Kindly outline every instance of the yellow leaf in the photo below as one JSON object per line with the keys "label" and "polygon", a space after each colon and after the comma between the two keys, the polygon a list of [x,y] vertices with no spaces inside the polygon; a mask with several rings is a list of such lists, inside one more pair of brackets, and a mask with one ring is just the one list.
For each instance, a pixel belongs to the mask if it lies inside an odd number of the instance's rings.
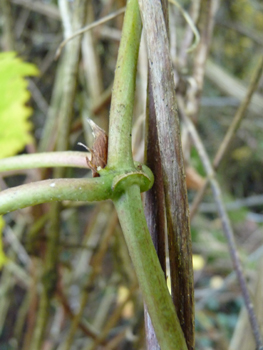
{"label": "yellow leaf", "polygon": [[36,75],[38,74],[38,70],[34,64],[27,63],[16,57],[16,52],[4,52],[0,54],[0,136],[0,158],[2,158],[14,155],[23,149],[32,139],[30,132],[32,126],[28,119],[32,112],[32,110],[26,105],[31,95],[27,89],[28,84],[24,76]]}

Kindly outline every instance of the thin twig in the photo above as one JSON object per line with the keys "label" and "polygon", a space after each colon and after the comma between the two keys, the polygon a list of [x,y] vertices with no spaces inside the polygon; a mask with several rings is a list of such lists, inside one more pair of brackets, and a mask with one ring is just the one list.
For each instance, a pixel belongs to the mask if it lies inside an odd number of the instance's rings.
{"label": "thin twig", "polygon": [[[263,57],[262,55],[253,75],[252,79],[247,91],[246,95],[237,111],[233,120],[226,134],[214,159],[213,164],[214,169],[217,169],[229,146],[244,117],[248,107],[251,101],[252,97],[258,86],[259,81],[263,71]],[[191,207],[190,220],[192,219],[195,214],[202,199],[208,184],[209,180],[207,178],[206,180],[195,197]]]}
{"label": "thin twig", "polygon": [[197,48],[195,56],[194,56],[192,81],[193,83],[189,85],[187,92],[187,101],[186,108],[189,114],[192,118],[196,119],[199,108],[201,97],[201,93],[203,89],[203,85],[205,72],[205,67],[208,54],[211,43],[212,36],[214,25],[214,19],[218,6],[218,0],[213,1],[209,0],[201,1],[201,5],[199,11],[199,18],[197,23],[197,27],[199,31],[200,37],[200,42]]}
{"label": "thin twig", "polygon": [[[193,36],[194,33],[189,24],[188,25],[184,34],[184,38],[182,41],[180,50],[178,56],[178,61],[182,67],[186,65],[187,61],[188,48],[192,42]],[[189,13],[192,21],[195,26],[197,21],[200,8],[200,6],[201,0],[193,0],[192,3]]]}
{"label": "thin twig", "polygon": [[258,350],[263,349],[263,345],[260,333],[259,325],[256,317],[251,299],[249,293],[245,277],[243,273],[241,263],[238,254],[234,238],[234,234],[223,202],[222,197],[221,190],[217,180],[211,163],[201,140],[194,125],[190,119],[186,114],[184,110],[184,105],[182,97],[178,97],[178,104],[180,113],[183,119],[199,154],[200,159],[202,162],[206,172],[207,172],[207,176],[211,185],[214,197],[218,210],[219,215],[222,221],[223,230],[227,240],[231,257],[239,282],[241,290],[248,313],[252,329],[254,335]]}
{"label": "thin twig", "polygon": [[194,22],[189,14],[183,8],[178,1],[174,0],[169,0],[169,2],[175,5],[179,10],[185,19],[192,31],[194,35],[194,41],[192,45],[188,48],[187,48],[186,52],[189,53],[195,50],[198,45],[200,41],[200,36],[197,28]]}
{"label": "thin twig", "polygon": [[96,21],[92,23],[78,31],[76,31],[73,35],[69,37],[60,44],[58,48],[55,56],[55,60],[57,60],[60,55],[63,48],[68,42],[77,36],[78,36],[86,32],[87,31],[92,29],[99,25],[100,25],[116,17],[125,12],[126,7],[124,7],[120,9],[107,16],[103,17],[103,18]]}

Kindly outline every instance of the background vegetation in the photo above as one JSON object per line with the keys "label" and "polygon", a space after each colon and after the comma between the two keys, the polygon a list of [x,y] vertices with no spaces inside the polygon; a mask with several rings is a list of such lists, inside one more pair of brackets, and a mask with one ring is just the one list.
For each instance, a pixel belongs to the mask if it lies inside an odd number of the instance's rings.
{"label": "background vegetation", "polygon": [[[113,206],[110,202],[95,204],[62,202],[61,220],[54,229],[54,204],[40,205],[5,215],[0,227],[3,232],[3,250],[0,259],[2,265],[0,295],[0,349],[145,349],[143,305],[136,278]],[[78,141],[92,146],[93,137],[85,118],[90,118],[107,131],[112,85],[123,19],[123,14],[99,26],[68,43],[58,60],[53,59],[61,41],[83,26],[125,6],[125,1],[87,1],[81,15],[74,10],[74,1],[57,1],[1,0],[1,49],[8,52],[0,55],[0,156],[5,157],[19,152],[28,153],[66,149],[82,151]],[[186,48],[192,41],[191,31],[179,8],[170,3],[170,44],[178,95],[183,97],[186,111],[195,124],[211,160],[214,158],[245,94],[262,55],[263,7],[259,0],[233,0],[229,1],[182,1],[181,6],[189,12],[202,38],[196,49],[187,53]],[[242,311],[243,301],[235,275],[211,190],[207,189],[197,212],[191,216],[191,226],[194,257],[196,316],[196,349],[247,349],[255,347],[245,311]],[[261,76],[257,90],[244,114],[242,123],[224,155],[217,174],[234,231],[240,257],[243,264],[259,322],[262,329],[263,247],[263,175],[262,142],[263,81]],[[133,149],[135,159],[144,162],[144,119],[146,107],[147,57],[145,41],[142,39],[139,56],[136,97],[134,112]],[[47,241],[54,230],[59,233],[54,244],[54,259],[59,265],[57,286],[50,299],[50,306],[42,319],[45,333],[40,345],[34,342],[43,309],[40,299],[43,287],[43,274],[46,270]],[[206,174],[197,151],[193,145],[185,124],[182,120],[182,140],[185,162],[190,207],[204,183]],[[49,169],[1,173],[1,189],[55,176],[76,177],[91,176],[90,171],[69,168],[62,175]],[[72,109],[68,107],[73,105],[73,113],[68,119],[69,138],[60,137],[60,126],[64,115]],[[210,9],[209,22],[205,27],[198,9],[198,3],[202,9]],[[27,79],[31,100],[19,84],[25,75],[38,75]],[[7,90],[17,104],[4,113]],[[70,69],[69,77],[76,76],[76,82],[63,80]],[[81,60],[75,55],[76,45],[81,46]],[[13,86],[4,85],[10,73]],[[200,52],[200,47],[206,51],[203,58]],[[11,76],[15,70],[16,85]],[[19,59],[9,51],[17,51]]]}

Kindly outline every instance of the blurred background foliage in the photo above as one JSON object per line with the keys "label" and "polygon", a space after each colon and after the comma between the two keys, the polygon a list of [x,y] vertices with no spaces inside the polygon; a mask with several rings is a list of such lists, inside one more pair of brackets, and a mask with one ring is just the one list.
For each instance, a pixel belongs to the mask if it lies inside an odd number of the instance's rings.
{"label": "blurred background foliage", "polygon": [[[41,311],[39,299],[43,288],[43,272],[50,225],[51,208],[49,204],[28,208],[4,216],[3,245],[7,257],[1,271],[0,300],[0,349],[144,349],[143,306],[136,279],[114,209],[110,202],[96,204],[63,203],[59,228],[60,237],[56,252],[59,257],[56,287],[51,299],[41,342],[35,347],[37,320]],[[60,1],[0,0],[1,51],[16,51],[19,58],[38,67],[39,75],[27,80],[32,99],[26,104],[32,108],[32,139],[28,139],[23,153],[55,150],[59,133],[58,116],[63,98],[63,78],[70,54],[64,49],[59,60],[54,60],[56,50],[61,41],[74,31],[73,19],[74,1]],[[262,52],[263,42],[263,6],[260,0],[222,0],[218,2],[209,58],[219,70],[218,75],[215,68],[206,70],[200,108],[195,123],[211,159],[216,153],[242,99],[237,91],[242,87],[246,89]],[[209,188],[191,224],[194,258],[196,314],[196,349],[248,349],[254,346],[239,290],[211,192]],[[217,173],[234,230],[239,251],[262,327],[263,267],[263,119],[263,81],[262,76],[257,92],[257,100],[253,100],[239,129]],[[112,85],[123,19],[122,15],[86,33],[83,37],[78,68],[76,93],[72,108],[73,112],[69,140],[69,150],[81,150],[76,143],[80,141],[92,146],[93,139],[85,118],[90,118],[107,131]],[[135,159],[142,161],[144,152],[143,128],[146,102],[147,58],[145,44],[142,40],[138,66],[137,95],[134,111],[133,147]],[[198,154],[193,146],[187,142],[184,150],[187,168],[192,169],[188,174],[188,192],[190,205],[205,176]],[[52,177],[52,169],[1,173],[0,182],[1,189],[41,179]],[[125,1],[87,1],[85,24],[90,23],[125,5]],[[187,24],[178,9],[170,5],[171,46],[177,54],[183,41]],[[66,169],[65,177],[91,176],[89,170]],[[191,69],[196,51],[188,54],[188,64],[180,74],[185,78],[191,76]],[[1,135],[1,149],[9,150],[11,140],[4,141]],[[185,10],[190,12],[192,3],[188,1],[180,1]],[[0,117],[0,136],[5,125]],[[5,83],[0,74],[0,86]],[[15,118],[23,118],[21,113]]]}

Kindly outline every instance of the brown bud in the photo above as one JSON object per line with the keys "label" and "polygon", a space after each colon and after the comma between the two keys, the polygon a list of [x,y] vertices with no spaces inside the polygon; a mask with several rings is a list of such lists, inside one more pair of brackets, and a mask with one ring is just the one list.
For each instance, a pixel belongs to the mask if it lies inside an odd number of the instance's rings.
{"label": "brown bud", "polygon": [[86,159],[88,167],[92,170],[92,173],[93,177],[99,177],[98,168],[104,168],[107,164],[108,142],[108,137],[104,130],[102,129],[90,119],[88,119],[88,121],[92,129],[92,133],[95,139],[94,141],[93,148],[91,149],[80,143],[79,144],[83,145],[86,149],[90,151],[91,155],[91,159],[90,160],[87,156]]}

